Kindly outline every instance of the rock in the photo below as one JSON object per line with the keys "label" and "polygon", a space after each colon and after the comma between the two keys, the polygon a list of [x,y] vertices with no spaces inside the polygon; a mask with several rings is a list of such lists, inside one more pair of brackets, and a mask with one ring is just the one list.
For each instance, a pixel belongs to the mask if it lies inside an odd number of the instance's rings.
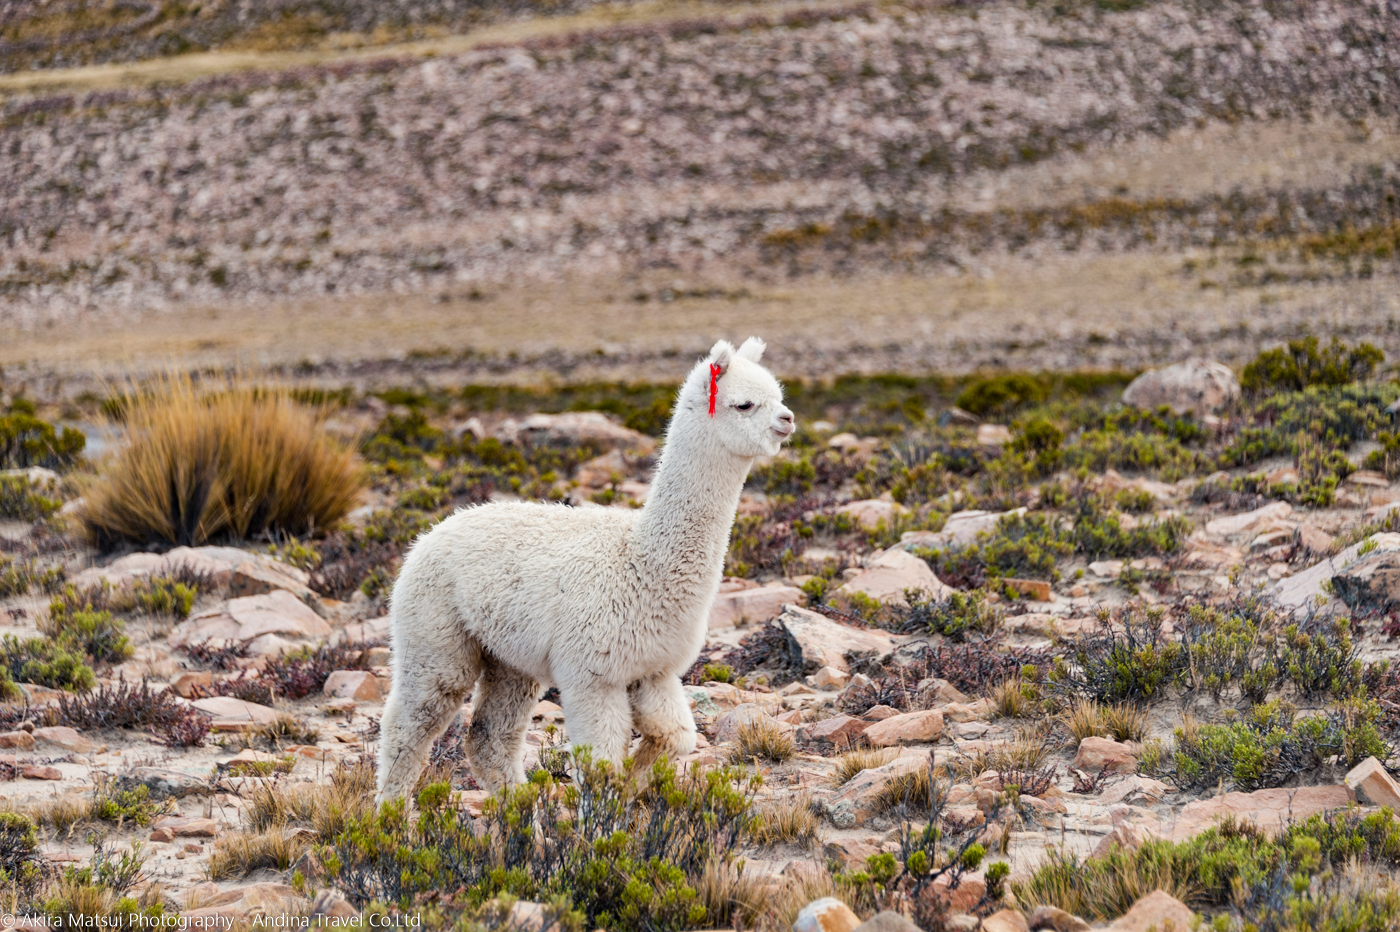
{"label": "rock", "polygon": [[300,914],[292,904],[305,904],[306,900],[290,885],[272,882],[262,882],[212,894],[208,899],[200,899],[203,904],[200,908],[181,911],[182,928],[209,929],[232,928],[236,919],[253,920],[252,926],[268,925],[255,921],[259,917],[277,918]]}
{"label": "rock", "polygon": [[848,715],[842,714],[805,726],[804,733],[808,740],[829,742],[839,747],[849,745],[862,735],[869,728],[869,723]]}
{"label": "rock", "polygon": [[977,445],[985,447],[999,448],[1011,442],[1012,436],[1009,427],[1003,425],[989,424],[984,423],[978,426],[976,437]]}
{"label": "rock", "polygon": [[173,830],[169,828],[159,828],[152,830],[148,837],[150,841],[165,843],[173,842],[175,836]]}
{"label": "rock", "polygon": [[1360,557],[1332,578],[1333,591],[1353,612],[1386,612],[1400,606],[1400,552],[1372,552]]}
{"label": "rock", "polygon": [[85,754],[91,752],[94,746],[93,742],[72,728],[64,726],[51,726],[33,729],[33,735],[37,743],[52,745],[68,751]]}
{"label": "rock", "polygon": [[1046,602],[1054,600],[1051,585],[1048,581],[1014,578],[1001,579],[1002,584],[1036,601]]}
{"label": "rock", "polygon": [[1082,740],[1072,766],[1085,771],[1098,772],[1108,768],[1116,772],[1134,772],[1137,766],[1137,753],[1134,747],[1107,738],[1090,736]]}
{"label": "rock", "polygon": [[213,796],[214,791],[203,777],[179,771],[145,767],[139,767],[118,775],[115,780],[115,788],[121,791],[131,790],[140,785],[147,786],[151,800],[182,799],[188,796]]}
{"label": "rock", "polygon": [[1157,803],[1170,789],[1165,782],[1138,775],[1132,775],[1112,783],[1103,789],[1099,796],[1100,803],[1107,805],[1123,802],[1129,803],[1143,801],[1150,803]]}
{"label": "rock", "polygon": [[1215,519],[1208,522],[1205,529],[1208,534],[1225,537],[1237,535],[1248,532],[1258,535],[1266,530],[1285,529],[1292,530],[1296,525],[1285,521],[1294,510],[1288,502],[1278,501],[1260,507],[1249,512]]}
{"label": "rock", "polygon": [[284,589],[268,593],[232,599],[217,608],[194,615],[174,629],[167,640],[172,647],[181,647],[217,639],[248,641],[266,634],[279,634],[306,639],[323,637],[331,633],[331,628],[312,609]]}
{"label": "rock", "polygon": [[1011,511],[998,513],[980,510],[964,510],[950,515],[940,532],[916,531],[903,533],[899,547],[906,550],[912,550],[917,547],[932,549],[940,549],[952,546],[964,546],[976,542],[979,534],[992,532],[1004,517],[1024,515],[1028,509],[1020,508]]}
{"label": "rock", "polygon": [[736,742],[741,727],[759,722],[770,723],[779,730],[789,733],[795,732],[795,726],[776,720],[770,713],[769,707],[760,706],[756,703],[744,703],[721,716],[715,723],[715,741],[719,743]]}
{"label": "rock", "polygon": [[841,624],[811,611],[788,604],[777,621],[787,634],[786,642],[787,660],[793,666],[805,672],[813,672],[825,665],[844,671],[850,670],[844,655],[848,652],[874,651],[883,656],[894,649],[895,640],[893,636],[881,631],[860,629]]}
{"label": "rock", "polygon": [[876,705],[867,710],[862,717],[869,722],[878,722],[894,716],[900,714],[899,710],[887,705]]}
{"label": "rock", "polygon": [[1132,908],[1109,927],[1109,932],[1188,932],[1194,927],[1195,915],[1187,906],[1164,891],[1158,890],[1139,900]]}
{"label": "rock", "polygon": [[991,699],[983,698],[971,703],[948,703],[941,708],[945,722],[965,723],[990,719],[995,711],[995,706]]}
{"label": "rock", "polygon": [[0,748],[7,749],[17,749],[31,752],[35,746],[35,738],[31,733],[20,730],[0,733]]}
{"label": "rock", "polygon": [[1387,771],[1382,763],[1374,757],[1369,757],[1350,770],[1344,780],[1345,785],[1352,789],[1358,801],[1367,804],[1391,808],[1394,812],[1400,812],[1400,787]]}
{"label": "rock", "polygon": [[926,710],[895,715],[872,725],[865,731],[864,737],[873,747],[887,747],[900,744],[926,743],[938,740],[943,734],[944,718],[941,710]]}
{"label": "rock", "polygon": [[1308,523],[1301,523],[1296,530],[1296,539],[1299,545],[1306,551],[1317,554],[1326,554],[1331,549],[1334,539],[1330,534]]}
{"label": "rock", "polygon": [[1221,363],[1198,359],[1194,359],[1159,369],[1150,369],[1138,376],[1125,390],[1122,397],[1124,403],[1147,411],[1166,406],[1179,413],[1190,413],[1200,416],[1217,412],[1240,397],[1240,386],[1232,370]]}
{"label": "rock", "polygon": [[1042,905],[1034,910],[1028,920],[1028,925],[1031,930],[1053,930],[1053,932],[1089,932],[1091,926],[1082,919],[1054,906]]}
{"label": "rock", "polygon": [[919,927],[904,916],[898,913],[886,910],[877,914],[857,927],[856,932],[920,932]]}
{"label": "rock", "polygon": [[951,888],[947,875],[936,878],[932,886],[936,897],[947,904],[950,910],[957,912],[964,912],[974,908],[986,895],[985,881],[979,876],[964,875],[957,886]]}
{"label": "rock", "polygon": [[1110,832],[1101,839],[1092,852],[1092,857],[1099,858],[1105,857],[1116,847],[1128,852],[1136,850],[1148,841],[1164,837],[1163,834],[1150,826],[1124,821],[1115,826]]}
{"label": "rock", "polygon": [[812,682],[817,689],[826,690],[841,690],[850,680],[850,674],[846,671],[829,666],[824,666],[812,674]]}
{"label": "rock", "polygon": [[826,897],[810,903],[801,910],[792,926],[793,932],[852,932],[861,925],[860,920],[844,902],[832,897]]}
{"label": "rock", "polygon": [[1287,466],[1272,470],[1265,477],[1265,483],[1270,486],[1291,485],[1298,485],[1300,476],[1296,468],[1291,466]]}
{"label": "rock", "polygon": [[330,638],[332,644],[355,645],[387,640],[390,633],[391,623],[388,615],[361,623],[347,625]]}
{"label": "rock", "polygon": [[919,590],[938,600],[946,599],[953,590],[938,579],[925,561],[900,547],[894,547],[868,560],[863,570],[835,591],[837,597],[859,592],[878,601],[891,604],[907,605],[905,590]]}
{"label": "rock", "polygon": [[171,689],[184,698],[188,699],[193,697],[197,689],[208,689],[212,687],[212,673],[205,671],[195,671],[180,674],[171,684]]}
{"label": "rock", "polygon": [[347,698],[359,701],[376,702],[382,701],[383,697],[376,677],[370,671],[333,671],[327,679],[323,688],[323,694],[330,698],[343,699]]}
{"label": "rock", "polygon": [[190,818],[166,817],[158,820],[154,825],[154,829],[167,829],[176,837],[215,837],[219,831],[218,825],[213,819],[203,818]]}
{"label": "rock", "polygon": [[1187,804],[1180,812],[1171,836],[1173,841],[1181,841],[1194,836],[1221,818],[1230,815],[1242,820],[1247,820],[1268,831],[1278,831],[1292,822],[1300,821],[1315,814],[1348,807],[1354,802],[1354,793],[1348,785],[1259,790],[1251,793],[1233,792]]}
{"label": "rock", "polygon": [[929,767],[928,758],[920,754],[899,757],[887,764],[863,770],[842,786],[826,800],[826,816],[836,828],[852,828],[861,826],[870,818],[879,813],[881,806],[880,793],[892,779]]}
{"label": "rock", "polygon": [[1011,909],[1002,909],[985,918],[982,924],[982,932],[1029,932],[1029,927],[1023,914],[1017,910]]}
{"label": "rock", "polygon": [[735,626],[741,623],[761,623],[780,616],[785,604],[805,605],[807,598],[806,593],[799,589],[788,586],[764,586],[722,593],[716,596],[709,613],[708,626],[711,630]]}
{"label": "rock", "polygon": [[33,764],[28,764],[23,766],[22,771],[22,776],[27,779],[58,781],[63,779],[63,775],[57,768],[50,766],[44,766]]}
{"label": "rock", "polygon": [[601,489],[615,482],[620,482],[631,475],[632,470],[620,450],[614,449],[608,453],[583,463],[578,468],[575,474],[575,479],[584,489]]}
{"label": "rock", "polygon": [[1385,553],[1400,552],[1400,532],[1376,533],[1363,541],[1346,548],[1336,555],[1282,580],[1269,591],[1269,596],[1280,608],[1290,612],[1299,612],[1329,605],[1338,606],[1342,604],[1324,591],[1323,586],[1348,568],[1361,557],[1360,550],[1370,542],[1375,542],[1367,557]]}
{"label": "rock", "polygon": [[905,512],[905,508],[897,503],[880,499],[871,499],[847,503],[838,508],[836,513],[850,516],[860,527],[869,530],[874,530],[883,523],[887,527],[893,524],[894,519]]}
{"label": "rock", "polygon": [[194,707],[212,716],[215,720],[215,724],[233,725],[242,724],[246,726],[266,724],[276,720],[277,712],[269,707],[226,696],[218,696],[196,700],[191,703]]}
{"label": "rock", "polygon": [[635,451],[644,455],[654,451],[657,444],[653,438],[618,424],[601,412],[585,411],[556,414],[536,413],[519,420],[507,419],[500,424],[495,433],[497,438],[507,444],[576,446],[586,443],[612,448]]}

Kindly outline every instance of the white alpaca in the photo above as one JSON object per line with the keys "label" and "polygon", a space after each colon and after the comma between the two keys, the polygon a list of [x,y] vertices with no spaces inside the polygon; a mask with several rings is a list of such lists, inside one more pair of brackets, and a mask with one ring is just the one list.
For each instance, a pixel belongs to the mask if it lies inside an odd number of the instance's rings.
{"label": "white alpaca", "polygon": [[742,486],[755,456],[774,455],[795,427],[778,381],[759,363],[765,344],[752,337],[738,349],[721,340],[690,373],[679,392],[648,501],[641,510],[577,509],[555,504],[493,504],[461,510],[418,539],[405,560],[392,594],[393,687],[381,722],[378,799],[400,797],[413,789],[432,744],[476,686],[466,749],[478,779],[491,790],[524,780],[523,738],[543,684],[557,684],[571,743],[592,748],[595,758],[618,763],[625,756],[634,727],[644,737],[635,764],[646,767],[664,752],[674,759],[695,749],[695,725],[679,677],[693,663],[704,643],[709,607],[717,591]]}

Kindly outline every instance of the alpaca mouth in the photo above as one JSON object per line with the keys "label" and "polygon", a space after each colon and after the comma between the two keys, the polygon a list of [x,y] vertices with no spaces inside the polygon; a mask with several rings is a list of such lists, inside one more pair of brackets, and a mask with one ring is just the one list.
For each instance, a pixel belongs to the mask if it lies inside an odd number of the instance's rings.
{"label": "alpaca mouth", "polygon": [[794,433],[795,429],[796,428],[790,427],[786,430],[781,430],[777,428],[772,428],[773,432],[778,435],[782,439],[786,439]]}

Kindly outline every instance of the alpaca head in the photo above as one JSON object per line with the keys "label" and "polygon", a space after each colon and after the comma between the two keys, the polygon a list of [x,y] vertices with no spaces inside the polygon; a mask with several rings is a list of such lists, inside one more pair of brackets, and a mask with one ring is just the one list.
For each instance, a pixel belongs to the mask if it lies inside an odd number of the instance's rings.
{"label": "alpaca head", "polygon": [[[725,339],[716,343],[707,357],[693,369],[683,388],[678,409],[689,414],[692,420],[698,421],[732,454],[742,457],[772,456],[795,429],[793,413],[784,405],[781,384],[760,362],[766,344],[756,337],[750,337],[737,349]],[[712,377],[715,385],[714,412],[710,417]]]}

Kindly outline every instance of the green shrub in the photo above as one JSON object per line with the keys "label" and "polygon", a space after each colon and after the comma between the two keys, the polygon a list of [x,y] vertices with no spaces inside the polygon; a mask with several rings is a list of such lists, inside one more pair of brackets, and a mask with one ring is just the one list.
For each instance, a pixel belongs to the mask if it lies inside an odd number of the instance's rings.
{"label": "green shrub", "polygon": [[1165,689],[1181,682],[1187,668],[1186,651],[1182,644],[1171,640],[1163,634],[1163,610],[1154,607],[1143,610],[1125,610],[1114,614],[1105,609],[1098,614],[1098,630],[1082,636],[1067,645],[1066,658],[1058,658],[1050,674],[1050,680],[1061,688],[1098,702],[1143,701],[1155,698]]}
{"label": "green shrub", "polygon": [[14,887],[20,890],[31,890],[39,881],[44,860],[40,846],[35,823],[28,816],[12,811],[0,811],[0,884],[7,888]]}
{"label": "green shrub", "polygon": [[46,520],[54,515],[62,506],[62,501],[41,495],[24,476],[0,476],[0,519],[18,520],[32,522]]}
{"label": "green shrub", "polygon": [[448,804],[449,785],[431,784],[418,795],[419,816],[411,819],[403,799],[386,803],[375,812],[353,820],[320,855],[328,875],[358,906],[379,900],[406,911],[427,900],[462,914],[503,893],[538,900],[567,896],[570,909],[583,912],[590,928],[675,930],[728,923],[730,917],[708,915],[694,886],[708,865],[725,859],[752,828],[752,784],[729,768],[683,774],[663,761],[653,767],[647,787],[634,797],[625,777],[581,751],[573,758],[578,781],[563,786],[541,770],[526,784],[504,790],[483,804],[488,832],[474,832],[469,814]]}
{"label": "green shrub", "polygon": [[1245,392],[1256,393],[1285,390],[1300,391],[1312,386],[1338,386],[1366,380],[1385,359],[1383,351],[1369,342],[1348,346],[1335,337],[1327,347],[1321,347],[1316,336],[1309,336],[1302,339],[1290,341],[1285,348],[1266,349],[1244,368],[1240,382]]}
{"label": "green shrub", "polygon": [[958,396],[956,402],[957,406],[979,416],[1005,416],[1021,408],[1044,401],[1049,397],[1050,390],[1045,381],[1026,374],[1015,373],[972,381]]}
{"label": "green shrub", "polygon": [[56,592],[66,579],[66,573],[61,565],[41,570],[36,561],[17,559],[0,552],[0,598],[26,594],[36,587],[47,593]]}
{"label": "green shrub", "polygon": [[1183,517],[1172,517],[1159,521],[1144,520],[1131,530],[1124,529],[1120,521],[1098,496],[1090,495],[1080,500],[1071,535],[1075,551],[1093,560],[1109,558],[1134,559],[1152,556],[1168,556],[1179,552],[1193,528],[1190,520]]}
{"label": "green shrub", "polygon": [[1278,700],[1259,704],[1236,721],[1220,725],[1191,723],[1175,731],[1176,746],[1169,775],[1182,788],[1206,788],[1227,780],[1244,792],[1283,785],[1300,773],[1312,771],[1333,755],[1341,755],[1349,768],[1369,756],[1388,759],[1390,751],[1373,724],[1380,714],[1379,706],[1363,700],[1348,701],[1340,710],[1328,714],[1297,717],[1294,706]]}
{"label": "green shrub", "polygon": [[53,639],[56,645],[85,655],[95,663],[119,663],[131,657],[134,649],[124,634],[124,624],[109,611],[97,609],[91,601],[80,597],[71,584],[50,602],[48,617],[40,621],[40,631]]}
{"label": "green shrub", "polygon": [[904,616],[898,623],[888,626],[902,633],[916,633],[940,634],[959,642],[969,633],[991,634],[1001,623],[1001,615],[986,599],[985,593],[978,591],[965,592],[954,590],[943,600],[932,599],[925,591],[909,590],[905,593],[908,608],[899,612]]}
{"label": "green shrub", "polygon": [[13,405],[8,413],[0,416],[0,469],[24,469],[36,466],[57,469],[69,468],[80,459],[85,445],[85,437],[81,432],[65,427],[57,433],[53,426],[35,417],[32,410],[17,410],[18,405]]}
{"label": "green shrub", "polygon": [[57,689],[86,691],[95,684],[94,672],[72,648],[46,638],[19,639],[12,635],[5,635],[0,640],[0,663],[9,677],[0,683],[0,693],[13,698],[18,692],[11,681],[26,682]]}
{"label": "green shrub", "polygon": [[1364,463],[1365,468],[1382,472],[1391,482],[1400,479],[1400,432],[1379,431],[1376,440],[1380,443],[1381,448],[1370,453]]}
{"label": "green shrub", "polygon": [[919,548],[914,552],[930,563],[939,579],[959,589],[979,588],[989,581],[1010,577],[1022,577],[1058,580],[1057,562],[1073,553],[1075,545],[1061,532],[1053,515],[1026,514],[1002,517],[993,531],[980,533],[976,542],[965,547],[934,550]]}

